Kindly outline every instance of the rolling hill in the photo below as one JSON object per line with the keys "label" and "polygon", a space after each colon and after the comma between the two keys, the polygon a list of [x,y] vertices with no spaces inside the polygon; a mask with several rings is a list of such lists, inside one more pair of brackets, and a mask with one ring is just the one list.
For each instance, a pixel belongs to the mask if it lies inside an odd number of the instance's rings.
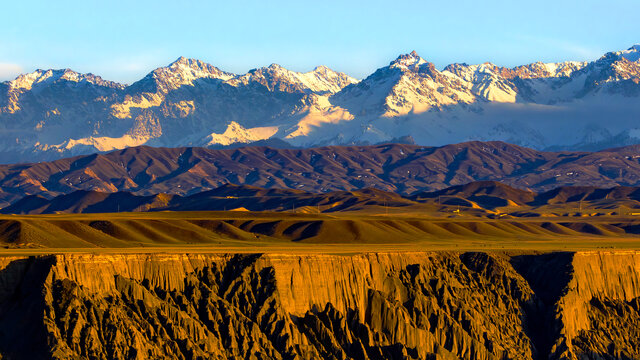
{"label": "rolling hill", "polygon": [[371,188],[349,191],[335,191],[324,193],[317,193],[288,189],[268,189],[247,185],[225,184],[215,189],[186,196],[166,194],[138,195],[128,192],[107,193],[103,192],[79,190],[48,199],[40,195],[27,196],[0,210],[4,214],[50,214],[143,212],[166,211],[222,211],[285,212],[303,214],[354,212],[370,214],[428,214],[435,217],[443,217],[459,214],[460,208],[469,216],[490,217],[498,214],[518,217],[543,216],[568,216],[571,212],[578,216],[625,214],[640,212],[640,193],[640,187],[625,187],[601,188],[585,186],[564,186],[540,193],[514,188],[496,181],[479,181],[431,192],[420,192],[410,196],[406,196]]}
{"label": "rolling hill", "polygon": [[125,191],[140,195],[172,194],[185,196],[214,189],[228,183],[278,189],[292,189],[320,193],[343,190],[348,191],[371,188],[407,195],[439,190],[452,186],[487,180],[498,181],[516,188],[541,192],[564,186],[590,186],[600,188],[640,185],[640,146],[631,146],[594,152],[543,152],[502,142],[468,142],[437,147],[426,147],[402,144],[387,144],[368,146],[334,146],[306,149],[281,149],[265,147],[247,147],[219,150],[200,148],[156,148],[144,146],[115,151],[110,153],[73,157],[50,162],[4,165],[0,165],[0,200],[4,206],[28,195],[40,195],[48,199],[79,190],[103,192]]}

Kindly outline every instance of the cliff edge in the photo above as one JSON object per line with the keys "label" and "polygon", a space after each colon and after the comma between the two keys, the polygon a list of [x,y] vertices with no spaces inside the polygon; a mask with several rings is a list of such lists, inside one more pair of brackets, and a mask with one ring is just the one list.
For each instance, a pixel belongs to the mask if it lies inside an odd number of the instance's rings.
{"label": "cliff edge", "polygon": [[5,257],[0,259],[0,354],[11,359],[55,358],[128,359],[160,358],[187,359],[205,358],[230,359],[639,359],[640,291],[640,251],[530,254],[509,254],[494,252],[444,252],[376,253],[351,255],[203,254],[56,255],[35,257]]}

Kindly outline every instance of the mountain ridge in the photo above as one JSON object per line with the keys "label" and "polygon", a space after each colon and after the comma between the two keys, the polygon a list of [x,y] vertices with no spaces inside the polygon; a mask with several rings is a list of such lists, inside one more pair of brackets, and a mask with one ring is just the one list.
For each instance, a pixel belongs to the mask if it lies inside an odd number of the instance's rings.
{"label": "mountain ridge", "polygon": [[475,141],[436,147],[402,144],[386,144],[366,146],[333,146],[305,149],[272,148],[263,146],[231,148],[219,150],[203,148],[158,148],[143,146],[114,151],[106,154],[83,155],[49,162],[0,165],[0,200],[4,206],[26,195],[40,195],[49,198],[79,190],[93,190],[105,192],[129,191],[139,195],[166,193],[184,196],[213,189],[227,183],[250,185],[266,188],[295,189],[321,193],[342,190],[348,191],[366,188],[373,188],[405,195],[437,190],[481,180],[495,180],[524,190],[545,191],[561,186],[574,185],[605,187],[640,185],[640,145],[617,148],[595,152],[543,152],[502,142],[479,142]]}
{"label": "mountain ridge", "polygon": [[515,188],[497,181],[476,181],[431,192],[421,192],[408,196],[373,188],[369,188],[347,191],[343,190],[319,193],[293,189],[264,188],[248,185],[225,184],[213,189],[184,196],[164,193],[148,195],[137,195],[128,191],[106,192],[91,190],[77,190],[48,199],[40,195],[28,195],[0,210],[1,214],[30,214],[109,213],[167,211],[232,211],[316,213],[355,212],[388,213],[389,209],[406,213],[437,213],[444,214],[451,213],[451,206],[474,211],[476,216],[492,215],[497,208],[497,214],[503,213],[513,216],[549,216],[549,211],[565,212],[584,207],[587,214],[592,215],[594,209],[604,212],[620,211],[624,207],[632,212],[640,207],[640,186],[617,186],[609,188],[590,186],[562,186],[542,192],[537,192]]}
{"label": "mountain ridge", "polygon": [[414,52],[400,56],[361,81],[321,65],[306,73],[291,71],[276,64],[251,70],[244,74],[232,74],[199,60],[181,57],[167,66],[158,68],[130,86],[111,82],[91,74],[81,74],[68,70],[40,70],[0,84],[0,162],[53,160],[62,157],[141,145],[173,147],[184,146],[214,146],[277,139],[298,147],[379,143],[410,135],[421,145],[441,145],[472,140],[499,140],[539,149],[598,149],[640,142],[640,131],[635,124],[640,108],[640,45],[627,50],[610,52],[591,62],[536,63],[508,68],[486,63],[477,65],[451,64],[440,70]]}

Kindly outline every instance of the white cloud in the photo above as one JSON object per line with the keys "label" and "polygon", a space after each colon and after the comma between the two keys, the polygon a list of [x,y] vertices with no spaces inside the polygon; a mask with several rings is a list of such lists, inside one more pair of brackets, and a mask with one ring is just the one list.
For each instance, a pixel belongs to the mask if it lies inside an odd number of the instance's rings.
{"label": "white cloud", "polygon": [[134,55],[123,57],[115,57],[92,63],[87,66],[87,71],[99,75],[105,79],[125,83],[131,83],[140,79],[152,70],[161,66],[165,66],[171,61],[176,60],[169,57],[170,60],[166,60],[166,56],[163,56],[152,53],[153,54]]}
{"label": "white cloud", "polygon": [[[579,61],[593,61],[598,59],[607,51],[615,51],[615,49],[610,49],[606,50],[567,40],[558,38],[553,38],[534,35],[516,34],[511,34],[510,36],[515,39],[526,44],[530,47],[533,45],[533,47],[543,49],[548,49],[551,57],[558,57],[562,58],[562,61],[568,60]],[[561,61],[560,59],[552,61]]]}
{"label": "white cloud", "polygon": [[601,57],[606,51],[601,49],[592,48],[571,43],[567,42],[560,42],[555,45],[559,49],[564,49],[569,52],[574,54],[580,58],[587,60],[595,60]]}
{"label": "white cloud", "polygon": [[20,66],[16,64],[8,63],[0,63],[0,81],[8,80],[12,80],[14,79],[23,72],[23,68]]}

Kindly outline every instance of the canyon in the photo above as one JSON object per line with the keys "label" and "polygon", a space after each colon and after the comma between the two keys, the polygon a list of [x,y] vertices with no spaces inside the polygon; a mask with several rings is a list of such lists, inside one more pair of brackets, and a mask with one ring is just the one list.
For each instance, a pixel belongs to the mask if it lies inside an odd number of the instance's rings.
{"label": "canyon", "polygon": [[300,213],[223,211],[92,214],[1,215],[0,225],[0,356],[9,359],[493,359],[638,359],[638,326],[640,322],[640,260],[638,222],[633,215],[575,216],[545,216],[537,218],[480,217],[469,211],[440,214],[368,212]]}
{"label": "canyon", "polygon": [[128,359],[159,358],[186,359],[206,358],[233,359],[631,359],[640,357],[638,339],[640,320],[640,251],[613,251],[520,252],[478,251],[466,252],[442,251],[358,253],[354,254],[284,253],[67,254],[32,256],[7,256],[0,258],[0,354],[9,359],[55,358]]}

